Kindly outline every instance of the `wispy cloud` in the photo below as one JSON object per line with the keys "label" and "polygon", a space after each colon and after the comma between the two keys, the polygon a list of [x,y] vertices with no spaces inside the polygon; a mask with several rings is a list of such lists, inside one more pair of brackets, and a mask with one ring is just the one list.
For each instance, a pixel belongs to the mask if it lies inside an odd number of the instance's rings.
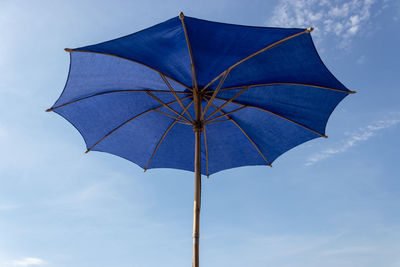
{"label": "wispy cloud", "polygon": [[[327,0],[299,0],[295,1],[285,0],[280,0],[273,10],[273,15],[266,23],[271,26],[300,27],[315,27],[316,31],[312,35],[318,39],[324,35],[329,35],[335,37],[338,42],[338,47],[345,48],[349,45],[353,37],[362,32],[362,28],[368,22],[371,17],[371,12],[377,3],[376,0],[352,0],[350,1],[336,0],[331,1]],[[383,8],[381,6],[379,10]]]}
{"label": "wispy cloud", "polygon": [[33,266],[44,265],[45,263],[45,261],[39,258],[28,257],[18,260],[13,260],[7,263],[6,266]]}
{"label": "wispy cloud", "polygon": [[350,254],[369,253],[376,251],[377,249],[376,247],[368,246],[356,246],[354,247],[346,247],[338,249],[333,249],[322,251],[321,250],[320,254],[325,255],[333,255]]}
{"label": "wispy cloud", "polygon": [[360,128],[358,132],[350,134],[348,138],[339,144],[334,148],[330,148],[312,156],[308,159],[305,165],[308,166],[312,165],[320,161],[330,157],[336,154],[342,153],[355,146],[359,143],[364,142],[375,136],[376,136],[377,132],[396,125],[400,123],[400,111],[395,113],[391,113],[387,118],[375,121],[366,126],[367,127]]}
{"label": "wispy cloud", "polygon": [[[235,238],[231,240],[228,232],[222,230],[208,245],[213,246],[212,251],[217,257],[216,265],[220,265],[224,262],[232,261],[231,266],[261,266],[268,262],[271,266],[300,267],[320,266],[329,267],[339,266],[344,267],[352,267],[357,266],[370,267],[377,266],[376,263],[379,262],[384,266],[397,266],[391,264],[393,258],[389,258],[393,255],[397,255],[398,249],[398,236],[393,234],[393,230],[387,233],[383,232],[378,227],[367,231],[358,229],[346,230],[329,231],[315,235],[298,232],[290,234],[277,234],[271,235],[250,231],[246,232],[236,231]],[[220,243],[221,238],[225,243],[231,241],[229,249],[230,253],[226,253],[227,249]],[[241,256],[232,260],[232,255],[236,255],[238,251]]]}

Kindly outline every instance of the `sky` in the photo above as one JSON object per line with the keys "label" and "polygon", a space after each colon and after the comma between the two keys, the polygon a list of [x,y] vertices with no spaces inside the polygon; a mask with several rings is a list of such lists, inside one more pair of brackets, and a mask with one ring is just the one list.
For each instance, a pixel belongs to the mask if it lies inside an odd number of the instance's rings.
{"label": "sky", "polygon": [[209,1],[102,1],[0,0],[0,6],[0,226],[0,267],[36,266],[59,267],[117,266],[121,267],[190,266],[192,258],[193,173],[179,170],[155,169],[146,172],[131,162],[109,154],[94,152],[85,155],[84,140],[73,127],[57,114],[44,112],[59,96],[67,78],[69,59],[64,47],[78,47],[111,39],[137,31],[178,15],[181,10],[189,16],[216,21],[257,26],[316,27],[312,34],[322,59],[334,75],[348,88],[358,92],[342,101],[331,116],[326,131],[329,138],[319,138],[294,148],[277,159],[272,167],[243,167],[220,172],[207,179],[203,177],[200,241],[200,262],[202,266],[347,267],[400,267],[400,168],[398,150],[400,143],[400,92],[399,88],[400,0],[343,0]]}

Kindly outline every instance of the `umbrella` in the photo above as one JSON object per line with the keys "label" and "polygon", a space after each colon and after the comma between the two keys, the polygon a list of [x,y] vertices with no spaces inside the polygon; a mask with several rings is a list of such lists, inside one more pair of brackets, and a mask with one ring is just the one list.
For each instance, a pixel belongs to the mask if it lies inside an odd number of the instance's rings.
{"label": "umbrella", "polygon": [[179,16],[138,32],[113,40],[74,49],[65,49],[70,55],[70,67],[67,82],[61,95],[49,111],[53,111],[65,118],[80,132],[86,143],[87,151],[101,151],[117,155],[133,162],[146,170],[153,168],[172,168],[193,171],[195,175],[195,189],[193,235],[193,267],[199,267],[199,222],[201,195],[201,174],[208,176],[224,169],[250,165],[270,165],[281,154],[302,143],[318,137],[326,137],[325,129],[328,118],[340,101],[349,94],[355,92],[349,90],[332,75],[321,60],[314,46],[310,33],[314,29],[254,27],[213,22],[185,16],[181,12]]}

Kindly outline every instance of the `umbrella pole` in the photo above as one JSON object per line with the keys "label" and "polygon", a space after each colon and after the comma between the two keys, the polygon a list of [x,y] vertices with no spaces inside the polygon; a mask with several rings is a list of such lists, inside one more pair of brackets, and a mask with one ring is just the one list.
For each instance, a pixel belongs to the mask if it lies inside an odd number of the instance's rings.
{"label": "umbrella pole", "polygon": [[201,132],[197,131],[195,134],[196,141],[195,142],[195,154],[196,152],[195,159],[195,178],[194,201],[194,208],[193,229],[193,267],[199,267],[199,226],[200,216],[201,194],[201,159],[200,155],[201,147]]}
{"label": "umbrella pole", "polygon": [[194,94],[194,99],[196,116],[196,120],[194,125],[195,139],[195,175],[194,198],[194,206],[193,229],[193,267],[199,267],[199,230],[200,216],[201,194],[201,133],[203,130],[203,126],[201,120],[201,96],[200,98],[196,92]]}

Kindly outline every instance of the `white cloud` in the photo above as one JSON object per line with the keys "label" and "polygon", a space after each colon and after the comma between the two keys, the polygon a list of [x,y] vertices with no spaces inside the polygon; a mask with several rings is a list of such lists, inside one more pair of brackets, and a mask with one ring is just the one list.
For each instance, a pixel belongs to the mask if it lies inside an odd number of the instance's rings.
{"label": "white cloud", "polygon": [[371,17],[371,12],[373,9],[379,11],[383,7],[375,7],[376,0],[353,0],[349,1],[339,0],[328,1],[310,0],[298,0],[294,1],[286,0],[280,0],[274,9],[273,15],[267,22],[268,26],[291,27],[313,27],[317,30],[313,32],[313,36],[318,40],[327,35],[334,37],[338,42],[338,47],[343,48],[348,47],[353,37],[360,33],[363,28],[368,22]]}
{"label": "white cloud", "polygon": [[310,157],[307,161],[305,165],[308,166],[312,165],[318,162],[334,155],[340,153],[346,152],[347,150],[361,142],[367,141],[368,140],[376,135],[378,131],[394,126],[400,123],[400,112],[389,114],[389,118],[379,120],[372,123],[362,128],[356,133],[350,134],[346,140],[339,144],[334,148],[330,148],[323,151]]}
{"label": "white cloud", "polygon": [[6,266],[29,266],[40,265],[44,265],[45,263],[45,261],[41,259],[37,258],[29,257],[27,257],[20,260],[13,260],[9,262]]}

